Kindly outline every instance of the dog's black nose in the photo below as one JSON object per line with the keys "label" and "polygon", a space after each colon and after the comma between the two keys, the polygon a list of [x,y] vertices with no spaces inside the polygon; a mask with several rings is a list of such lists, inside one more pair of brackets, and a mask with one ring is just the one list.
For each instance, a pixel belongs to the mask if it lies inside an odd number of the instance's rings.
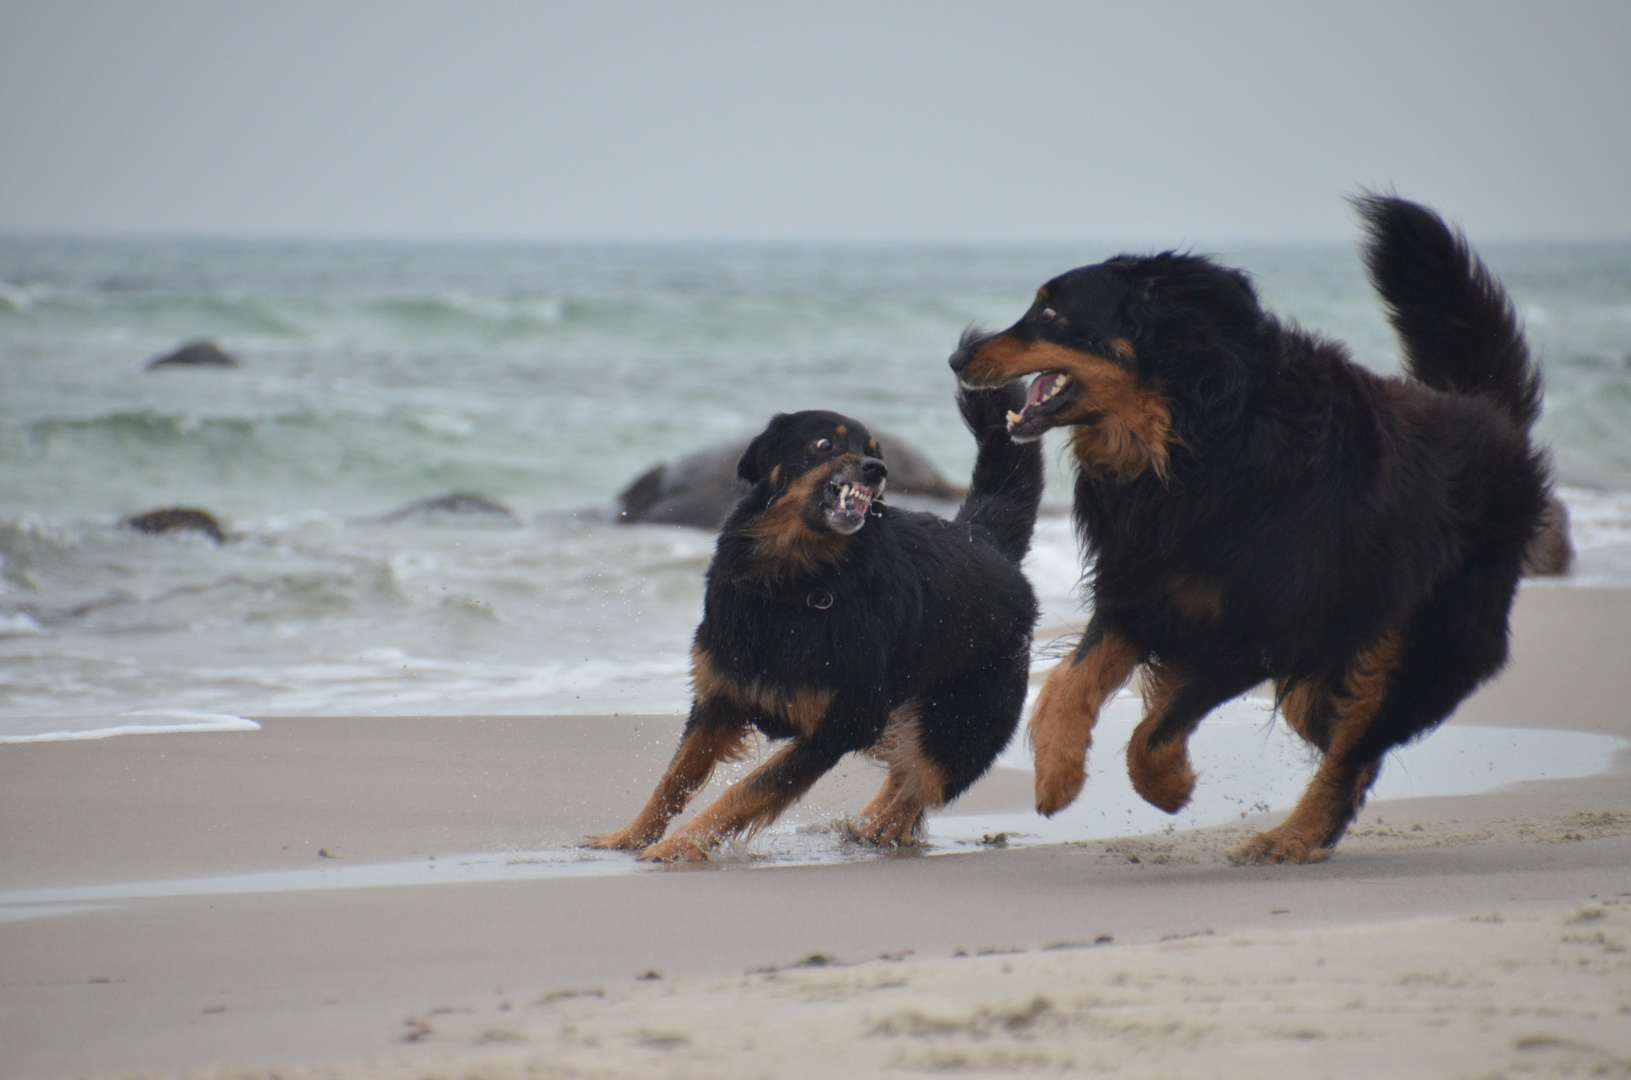
{"label": "dog's black nose", "polygon": [[863,479],[867,485],[875,487],[888,476],[888,468],[882,460],[875,458],[863,458],[860,464]]}
{"label": "dog's black nose", "polygon": [[960,336],[957,349],[948,357],[948,362],[953,372],[959,375],[968,364],[979,347],[993,336],[974,325],[969,325]]}

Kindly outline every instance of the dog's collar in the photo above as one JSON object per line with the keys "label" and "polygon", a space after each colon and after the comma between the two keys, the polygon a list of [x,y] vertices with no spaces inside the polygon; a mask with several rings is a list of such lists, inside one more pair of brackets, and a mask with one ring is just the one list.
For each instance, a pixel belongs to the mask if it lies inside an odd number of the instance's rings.
{"label": "dog's collar", "polygon": [[795,607],[804,607],[817,611],[827,611],[836,604],[836,591],[830,587],[822,586],[805,591],[778,591],[766,589],[760,593],[765,599],[777,604]]}

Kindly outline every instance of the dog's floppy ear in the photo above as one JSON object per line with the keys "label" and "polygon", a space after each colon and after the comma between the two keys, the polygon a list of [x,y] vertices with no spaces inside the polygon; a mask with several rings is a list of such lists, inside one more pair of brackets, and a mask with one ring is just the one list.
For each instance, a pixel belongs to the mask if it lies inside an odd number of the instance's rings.
{"label": "dog's floppy ear", "polygon": [[1120,314],[1136,328],[1177,318],[1203,321],[1238,332],[1249,332],[1263,317],[1253,280],[1244,272],[1220,265],[1204,256],[1168,251],[1130,263],[1127,290]]}
{"label": "dog's floppy ear", "polygon": [[785,414],[777,414],[764,431],[753,439],[739,460],[737,468],[737,478],[754,485],[766,479],[773,466],[774,441],[785,418]]}
{"label": "dog's floppy ear", "polygon": [[1156,260],[1136,260],[1127,259],[1123,267],[1124,281],[1124,292],[1118,307],[1118,320],[1125,324],[1124,329],[1133,331],[1135,336],[1145,325],[1158,320],[1161,314],[1162,299],[1159,295],[1158,276],[1150,265]]}

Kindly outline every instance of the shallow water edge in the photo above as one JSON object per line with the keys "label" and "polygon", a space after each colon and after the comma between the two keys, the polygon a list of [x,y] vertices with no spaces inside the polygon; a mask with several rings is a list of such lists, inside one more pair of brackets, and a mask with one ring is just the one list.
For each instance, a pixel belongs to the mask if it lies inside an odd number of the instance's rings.
{"label": "shallow water edge", "polygon": [[[933,817],[921,847],[906,851],[881,851],[848,840],[844,822],[798,826],[784,822],[725,849],[705,866],[667,867],[638,863],[631,854],[577,848],[469,853],[381,863],[351,863],[338,859],[306,869],[0,891],[0,922],[41,918],[138,901],[172,897],[301,892],[330,889],[558,879],[713,869],[733,870],[820,866],[898,858],[935,857],[998,847],[1026,847],[1165,833],[1229,824],[1252,814],[1284,809],[1294,801],[1313,769],[1308,751],[1263,702],[1246,698],[1229,704],[1197,732],[1191,751],[1200,778],[1192,804],[1173,817],[1147,805],[1133,793],[1116,752],[1132,734],[1142,702],[1125,694],[1105,709],[1085,793],[1068,810],[1048,820],[1030,811]],[[1618,737],[1569,731],[1451,725],[1389,756],[1370,800],[1477,794],[1522,781],[1579,778],[1607,770],[1631,742]],[[997,768],[1031,770],[1023,749],[1017,746],[999,759]]]}

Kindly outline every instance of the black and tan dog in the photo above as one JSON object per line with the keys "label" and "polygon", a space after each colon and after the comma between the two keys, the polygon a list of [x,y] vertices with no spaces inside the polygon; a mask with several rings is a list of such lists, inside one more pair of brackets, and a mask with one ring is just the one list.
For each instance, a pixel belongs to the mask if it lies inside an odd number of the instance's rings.
{"label": "black and tan dog", "polygon": [[1324,755],[1317,774],[1287,821],[1233,849],[1237,862],[1306,862],[1326,857],[1355,816],[1387,750],[1428,731],[1507,660],[1508,608],[1547,498],[1547,466],[1527,434],[1540,409],[1540,385],[1507,295],[1460,238],[1429,210],[1394,197],[1366,197],[1355,202],[1369,231],[1366,263],[1404,346],[1406,378],[1382,378],[1353,363],[1342,346],[1281,323],[1262,309],[1246,275],[1195,255],[1122,256],[1048,281],[1020,322],[997,335],[968,334],[950,363],[967,387],[989,387],[1034,374],[1025,404],[1008,418],[1016,440],[1068,424],[1077,465],[1075,515],[1090,564],[1094,614],[1075,654],[1052,670],[1031,720],[1038,811],[1050,815],[1072,802],[1082,788],[1086,750],[1102,703],[1142,665],[1145,714],[1127,749],[1133,785],[1150,803],[1174,813],[1188,801],[1195,779],[1187,757],[1187,737],[1214,706],[1269,678],[1288,724]]}
{"label": "black and tan dog", "polygon": [[[954,798],[987,770],[1016,728],[1027,688],[1036,600],[1018,565],[1029,545],[1043,483],[1040,447],[1014,443],[1006,432],[1005,413],[1023,401],[1017,387],[959,394],[960,407],[980,446],[970,491],[954,521],[881,503],[887,470],[875,441],[858,422],[828,411],[777,415],[742,455],[738,472],[752,487],[725,522],[707,578],[704,613],[693,646],[694,704],[677,752],[648,803],[624,829],[592,839],[596,847],[638,850],[648,860],[704,859],[720,841],[770,823],[848,752],[867,752],[888,766],[887,779],[861,816],[860,837],[883,847],[912,844],[926,812]],[[722,761],[741,758],[754,730],[788,744],[665,841],[666,828]]]}

